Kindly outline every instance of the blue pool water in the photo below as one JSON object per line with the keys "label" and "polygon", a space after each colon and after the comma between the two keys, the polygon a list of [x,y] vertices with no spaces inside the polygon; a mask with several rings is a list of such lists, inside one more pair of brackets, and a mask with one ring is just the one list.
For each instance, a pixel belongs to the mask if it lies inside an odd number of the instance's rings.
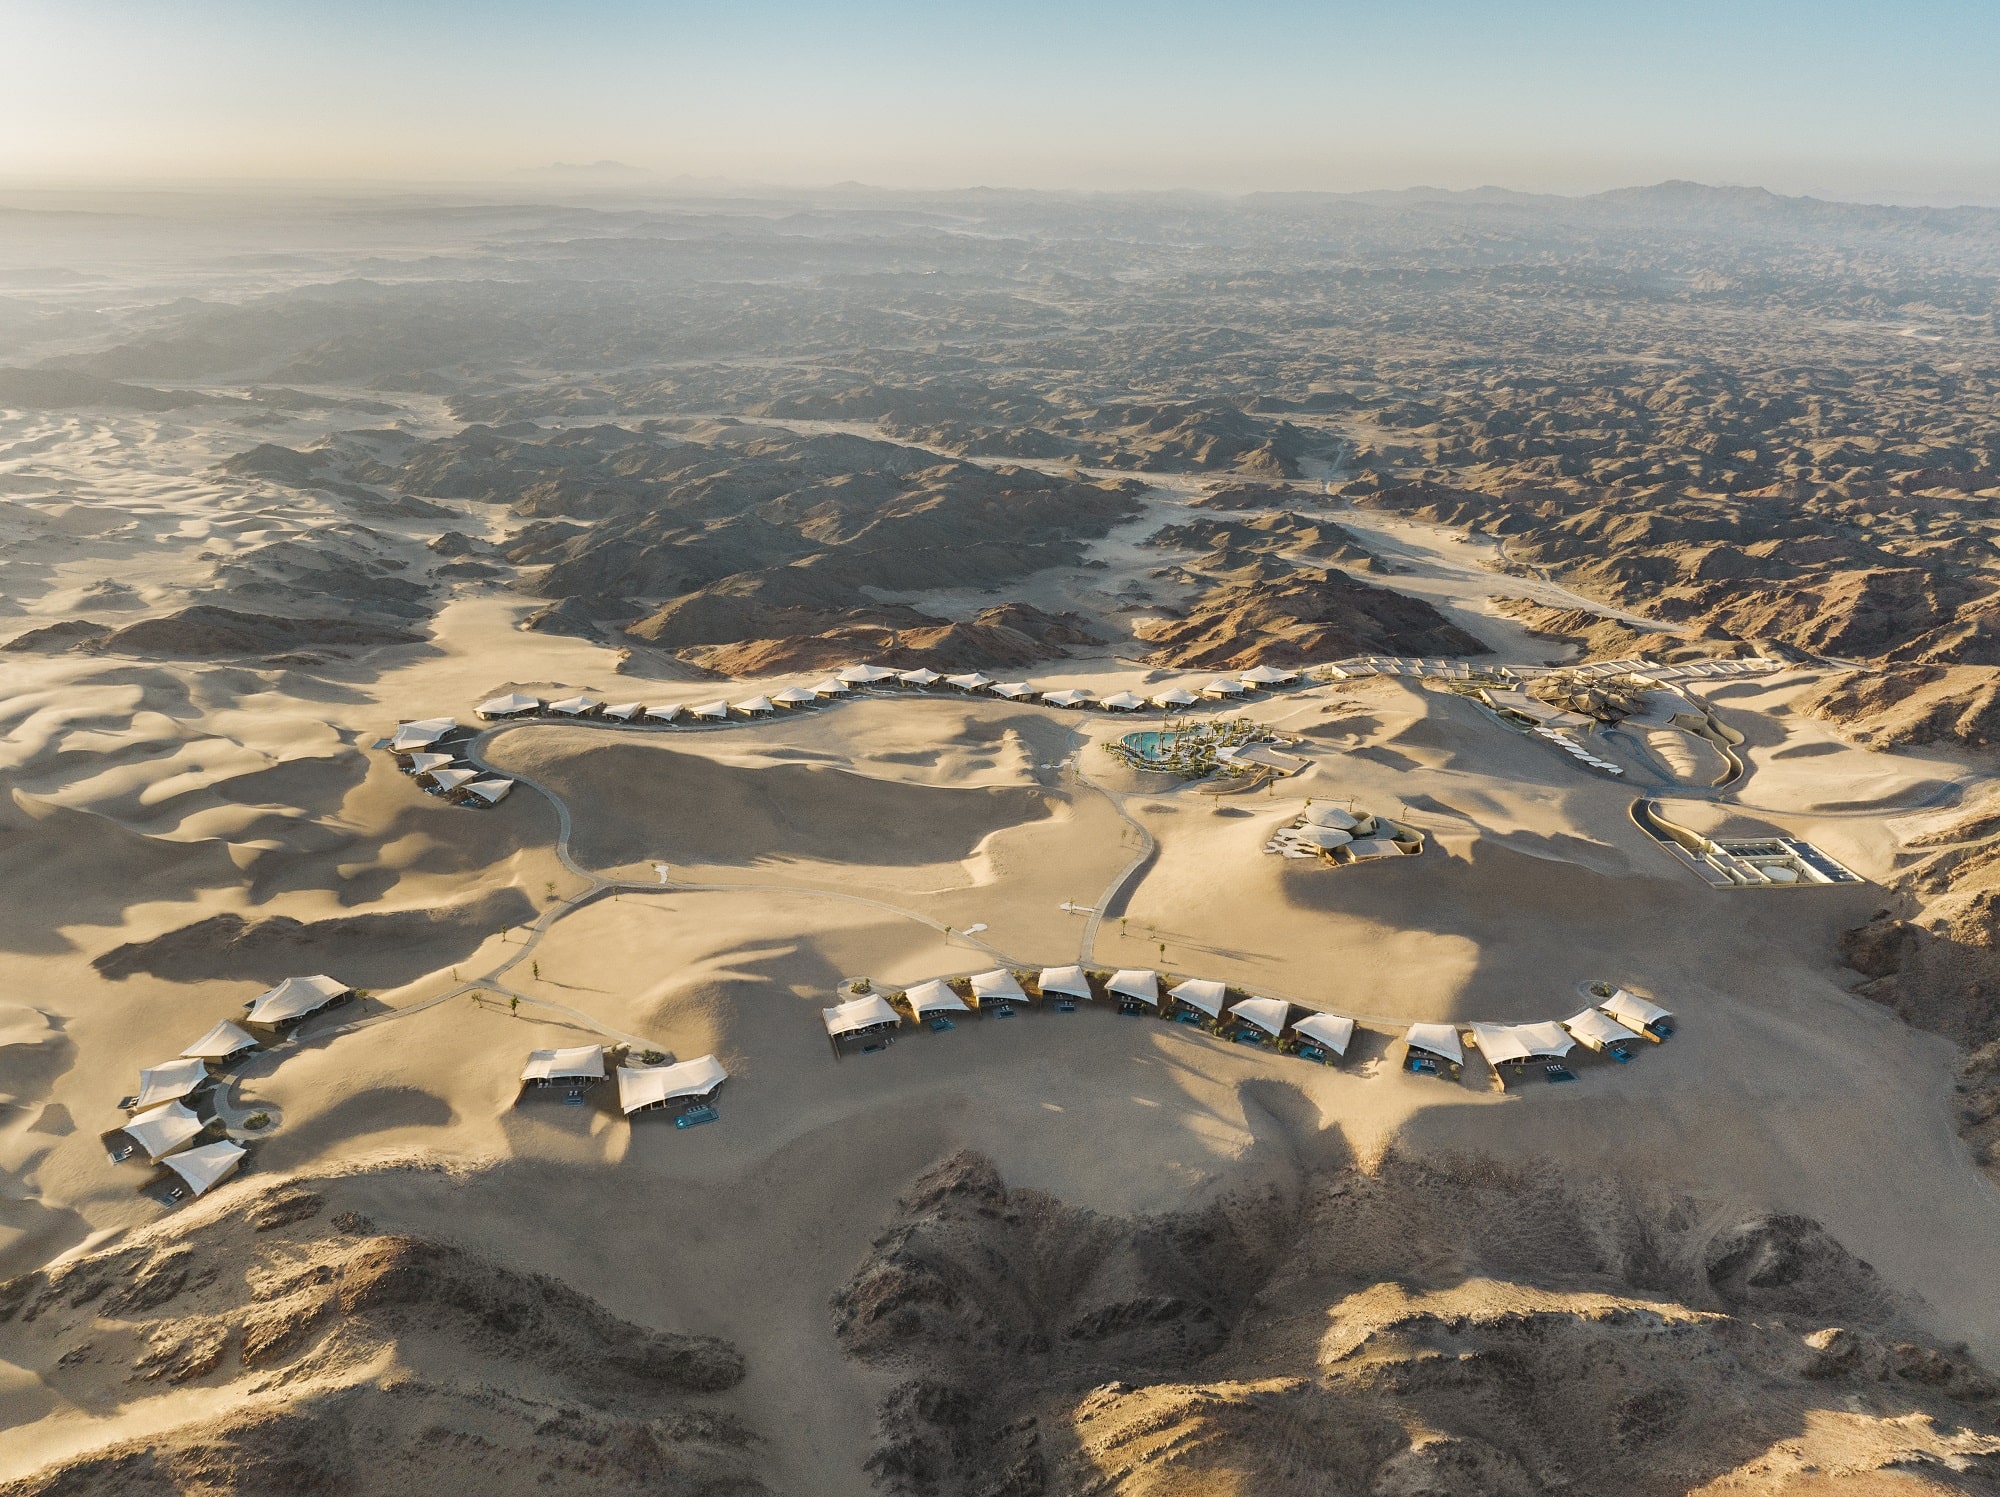
{"label": "blue pool water", "polygon": [[1125,736],[1122,741],[1125,746],[1140,758],[1151,761],[1163,757],[1172,747],[1177,735],[1171,732],[1153,731],[1142,731]]}

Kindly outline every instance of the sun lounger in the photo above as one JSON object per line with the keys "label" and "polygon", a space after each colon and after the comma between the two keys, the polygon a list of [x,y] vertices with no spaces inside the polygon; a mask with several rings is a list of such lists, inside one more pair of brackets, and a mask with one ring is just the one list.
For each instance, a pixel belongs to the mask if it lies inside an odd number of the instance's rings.
{"label": "sun lounger", "polygon": [[1198,1025],[1202,1023],[1203,1016],[1194,1010],[1182,1008],[1171,1017],[1176,1024]]}
{"label": "sun lounger", "polygon": [[1253,1045],[1260,1045],[1264,1042],[1265,1036],[1262,1032],[1253,1028],[1242,1028],[1235,1031],[1231,1038],[1234,1043]]}
{"label": "sun lounger", "polygon": [[1321,1064],[1330,1064],[1328,1053],[1317,1045],[1300,1045],[1292,1053],[1301,1058]]}
{"label": "sun lounger", "polygon": [[1436,1076],[1441,1074],[1438,1063],[1434,1060],[1427,1057],[1413,1055],[1408,1057],[1408,1068],[1412,1073],[1425,1074]]}
{"label": "sun lounger", "polygon": [[573,1088],[565,1094],[564,1105],[579,1106],[584,1105],[585,1099],[585,1092],[580,1088]]}
{"label": "sun lounger", "polygon": [[720,1114],[714,1106],[706,1104],[698,1104],[687,1109],[675,1118],[675,1128],[680,1129],[689,1128],[717,1121]]}
{"label": "sun lounger", "polygon": [[1149,1012],[1147,1006],[1135,1001],[1122,1001],[1119,1006],[1119,1013],[1124,1016],[1139,1016]]}
{"label": "sun lounger", "polygon": [[955,1029],[955,1024],[950,1018],[940,1015],[928,1020],[928,1027],[934,1032],[943,1032]]}
{"label": "sun lounger", "polygon": [[1545,1069],[1546,1080],[1551,1083],[1574,1082],[1579,1078],[1565,1066],[1557,1064],[1550,1064]]}

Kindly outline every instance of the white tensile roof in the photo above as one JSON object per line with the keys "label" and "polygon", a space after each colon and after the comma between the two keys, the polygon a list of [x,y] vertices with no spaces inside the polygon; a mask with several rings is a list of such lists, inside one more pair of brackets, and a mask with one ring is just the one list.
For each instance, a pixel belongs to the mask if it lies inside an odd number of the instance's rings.
{"label": "white tensile roof", "polygon": [[1099,705],[1110,710],[1132,710],[1143,708],[1146,704],[1145,700],[1128,691],[1122,691],[1100,699]]}
{"label": "white tensile roof", "polygon": [[729,710],[729,705],[726,700],[719,699],[714,701],[693,706],[688,709],[692,716],[705,719],[725,719]]}
{"label": "white tensile roof", "polygon": [[1662,1019],[1671,1017],[1670,1012],[1655,1005],[1620,987],[1616,989],[1611,997],[1600,1002],[1596,1006],[1615,1019],[1635,1029],[1642,1029]]}
{"label": "white tensile roof", "polygon": [[248,1151],[243,1145],[225,1139],[184,1151],[165,1160],[166,1166],[175,1172],[197,1198],[220,1182],[236,1169]]}
{"label": "white tensile roof", "polygon": [[830,1034],[836,1037],[883,1024],[900,1025],[903,1017],[880,995],[871,993],[823,1010],[823,1019]]}
{"label": "white tensile roof", "polygon": [[458,789],[480,778],[482,772],[466,767],[448,767],[430,773],[429,777],[433,785],[442,790],[449,791]]}
{"label": "white tensile roof", "polygon": [[532,1051],[521,1074],[522,1082],[577,1078],[602,1078],[606,1074],[604,1049],[602,1045],[585,1046]]}
{"label": "white tensile roof", "polygon": [[1169,996],[1213,1017],[1220,1017],[1227,995],[1226,985],[1217,981],[1202,979],[1188,979],[1171,989]]}
{"label": "white tensile roof", "polygon": [[430,773],[443,768],[455,762],[456,756],[447,752],[417,752],[410,756],[409,772],[415,775]]}
{"label": "white tensile roof", "polygon": [[1151,698],[1153,705],[1165,708],[1195,704],[1199,699],[1196,694],[1180,687],[1174,687]]}
{"label": "white tensile roof", "polygon": [[604,707],[602,715],[608,718],[621,721],[628,721],[642,714],[644,710],[643,705],[637,702],[632,702]]}
{"label": "white tensile roof", "polygon": [[541,709],[542,699],[520,693],[508,693],[481,703],[476,710],[482,716],[489,717],[506,716]]}
{"label": "white tensile roof", "polygon": [[305,1016],[325,1006],[350,990],[327,975],[288,978],[255,999],[249,1007],[249,1019],[253,1022],[271,1024]]}
{"label": "white tensile roof", "polygon": [[199,1058],[185,1058],[140,1071],[140,1090],[134,1102],[135,1109],[144,1110],[185,1097],[210,1080],[204,1063]]}
{"label": "white tensile roof", "polygon": [[1106,985],[1108,992],[1121,996],[1137,999],[1157,1006],[1160,1000],[1159,981],[1157,973],[1149,969],[1120,969],[1114,973]]}
{"label": "white tensile roof", "polygon": [[203,1036],[181,1052],[182,1056],[204,1060],[221,1059],[258,1045],[257,1040],[246,1031],[227,1019],[219,1022]]}
{"label": "white tensile roof", "polygon": [[816,683],[810,690],[817,696],[845,694],[851,689],[847,683],[836,678],[830,678]]}
{"label": "white tensile roof", "polygon": [[970,981],[975,997],[983,999],[1024,1000],[1026,995],[1011,971],[1005,968],[997,968],[990,971],[971,976]]}
{"label": "white tensile roof", "polygon": [[1359,824],[1359,817],[1347,811],[1330,805],[1320,806],[1307,806],[1302,813],[1308,823],[1319,826],[1351,831]]}
{"label": "white tensile roof", "polygon": [[1563,1026],[1581,1042],[1593,1050],[1601,1050],[1610,1044],[1639,1037],[1635,1032],[1597,1009],[1590,1008],[1562,1022]]}
{"label": "white tensile roof", "polygon": [[919,667],[898,672],[898,678],[906,684],[924,686],[932,684],[941,679],[940,674],[926,667]]}
{"label": "white tensile roof", "polygon": [[628,1115],[645,1107],[670,1100],[707,1096],[729,1075],[714,1055],[708,1056],[664,1066],[637,1068],[619,1067],[617,1074],[621,1110]]}
{"label": "white tensile roof", "polygon": [[1562,1025],[1553,1021],[1539,1023],[1508,1025],[1474,1024],[1470,1026],[1475,1042],[1483,1055],[1492,1063],[1539,1058],[1560,1058],[1574,1048],[1575,1041]]}
{"label": "white tensile roof", "polygon": [[579,715],[602,705],[601,700],[582,694],[562,700],[549,703],[547,711],[563,715]]}
{"label": "white tensile roof", "polygon": [[679,715],[683,709],[681,705],[676,703],[647,707],[644,712],[645,717],[661,721],[671,721]]}
{"label": "white tensile roof", "polygon": [[797,704],[816,700],[816,694],[814,690],[794,686],[784,688],[772,694],[769,700],[781,704]]}
{"label": "white tensile roof", "polygon": [[1299,1020],[1293,1027],[1295,1032],[1312,1040],[1339,1055],[1343,1055],[1352,1038],[1356,1026],[1354,1019],[1326,1013],[1315,1013]]}
{"label": "white tensile roof", "polygon": [[176,1100],[142,1113],[127,1122],[122,1129],[154,1160],[182,1147],[204,1130],[206,1124],[182,1102]]}
{"label": "white tensile roof", "polygon": [[508,778],[494,777],[476,780],[464,786],[467,794],[476,797],[486,805],[495,805],[510,793],[515,782]]}
{"label": "white tensile roof", "polygon": [[1084,969],[1079,965],[1043,968],[1038,977],[1037,986],[1044,995],[1054,993],[1088,1000],[1093,996]]}
{"label": "white tensile roof", "polygon": [[863,664],[855,664],[847,667],[836,673],[839,680],[850,685],[857,684],[869,684],[894,677],[896,673],[889,669]]}
{"label": "white tensile roof", "polygon": [[1230,1013],[1274,1036],[1280,1034],[1285,1026],[1290,1007],[1286,1001],[1253,996],[1231,1006]]}
{"label": "white tensile roof", "polygon": [[934,979],[911,986],[905,993],[905,998],[913,1013],[920,1018],[933,1012],[968,1012],[968,1006],[948,984],[941,980]]}
{"label": "white tensile roof", "polygon": [[993,684],[992,678],[986,676],[982,673],[976,671],[968,673],[944,677],[946,684],[962,690],[978,690]]}
{"label": "white tensile roof", "polygon": [[1331,848],[1349,844],[1353,840],[1351,833],[1328,826],[1309,825],[1283,829],[1276,835],[1281,839],[1316,847]]}
{"label": "white tensile roof", "polygon": [[1463,1052],[1458,1032],[1453,1025],[1436,1023],[1418,1023],[1410,1026],[1405,1035],[1406,1045],[1459,1063],[1463,1062]]}
{"label": "white tensile roof", "polygon": [[1234,695],[1243,693],[1247,688],[1242,681],[1227,677],[1217,677],[1207,683],[1201,690],[1205,693],[1224,695]]}
{"label": "white tensile roof", "polygon": [[744,701],[733,704],[733,710],[747,714],[760,714],[774,712],[775,706],[771,699],[764,695],[757,695]]}
{"label": "white tensile roof", "polygon": [[1044,703],[1058,707],[1068,707],[1080,705],[1090,700],[1088,693],[1076,688],[1070,688],[1053,691],[1045,691],[1040,694]]}
{"label": "white tensile roof", "polygon": [[995,695],[1011,700],[1034,694],[1034,690],[1028,682],[1013,682],[1011,683],[996,683],[990,688]]}
{"label": "white tensile roof", "polygon": [[394,751],[407,751],[424,748],[458,727],[455,719],[447,717],[401,723],[390,739],[390,748]]}
{"label": "white tensile roof", "polygon": [[1240,673],[1241,679],[1246,682],[1258,684],[1274,684],[1292,681],[1297,678],[1297,673],[1291,672],[1265,665],[1259,665]]}

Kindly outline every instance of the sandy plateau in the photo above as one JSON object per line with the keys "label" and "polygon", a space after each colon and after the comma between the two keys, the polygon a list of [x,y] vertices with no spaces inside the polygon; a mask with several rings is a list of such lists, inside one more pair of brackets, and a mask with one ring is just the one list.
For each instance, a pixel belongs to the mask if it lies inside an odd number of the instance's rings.
{"label": "sandy plateau", "polygon": [[[632,375],[621,322],[592,384],[574,347],[460,343],[448,377],[390,308],[370,335],[395,351],[351,368],[340,313],[325,343],[232,362],[235,333],[132,330],[87,401],[1,413],[0,673],[0,1494],[635,1492],[949,1497],[2000,1492],[2000,1083],[1991,764],[1980,738],[1916,714],[1854,733],[1856,659],[1714,632],[1738,615],[1704,572],[1678,625],[1632,611],[1643,578],[1579,593],[1561,504],[1511,487],[1485,509],[1417,475],[1461,436],[1456,407],[1404,441],[1322,389],[1281,418],[1130,395],[987,390],[975,422],[934,390],[852,420],[874,383],[777,367],[763,346]],[[1154,696],[1333,640],[1454,642],[1457,673],[1318,675],[1185,716],[1253,718],[1303,767],[1226,785],[1133,766],[1112,746],[1167,719],[900,687],[712,726],[482,721],[468,752],[515,788],[486,811],[424,793],[381,744],[400,722],[473,713],[502,692],[687,706],[813,684],[837,661],[982,651],[1001,680]],[[821,1012],[858,989],[1072,964],[1196,977],[1359,1021],[1333,1065],[1096,1002],[902,1029],[880,1050],[830,1045]],[[145,1166],[106,1158],[139,1076],[280,981],[323,972],[358,993],[226,1068],[201,1115],[250,1152],[213,1191],[169,1206]],[[1589,738],[1595,769],[1461,687],[1466,666],[1570,662],[1597,638],[1758,664],[1686,681]],[[1670,1008],[1676,1032],[1621,1063],[1578,1051],[1573,1085],[1507,1082],[1476,1053],[1449,1079],[1406,1068],[1406,1027],[1568,1019],[1600,981]],[[519,1086],[529,1052],[599,1044],[727,1068],[708,1126]],[[1829,886],[1712,888],[1645,828],[1651,814],[1704,839],[1799,838],[1859,876]],[[1342,864],[1266,851],[1311,808],[1361,808],[1421,836],[1421,855]],[[49,303],[33,356],[75,363],[110,338],[99,288]],[[994,294],[1015,338],[1071,339],[1056,287]],[[842,303],[871,355],[917,334]],[[1902,703],[1964,696],[1914,655]],[[702,668],[720,649],[787,668],[725,679]],[[1908,604],[1894,648],[1944,648]],[[437,255],[486,256],[472,229],[441,229]],[[519,389],[465,372],[518,363]],[[147,296],[187,289],[153,265]]]}

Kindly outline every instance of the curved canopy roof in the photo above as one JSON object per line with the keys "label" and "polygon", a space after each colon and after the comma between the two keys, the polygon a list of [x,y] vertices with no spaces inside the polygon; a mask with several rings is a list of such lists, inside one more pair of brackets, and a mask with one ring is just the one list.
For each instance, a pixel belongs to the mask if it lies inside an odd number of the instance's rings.
{"label": "curved canopy roof", "polygon": [[1235,695],[1244,693],[1247,689],[1244,682],[1230,677],[1217,677],[1205,684],[1201,689],[1205,694],[1226,695]]}
{"label": "curved canopy roof", "polygon": [[1353,839],[1351,833],[1328,826],[1309,825],[1281,830],[1278,836],[1283,839],[1314,847],[1331,848],[1349,844]]}
{"label": "curved canopy roof", "polygon": [[948,676],[944,678],[947,684],[956,688],[969,691],[982,689],[993,684],[993,679],[977,671],[968,673]]}
{"label": "curved canopy roof", "polygon": [[239,1026],[227,1020],[219,1022],[203,1036],[181,1052],[182,1056],[204,1060],[218,1060],[258,1046],[257,1040]]}
{"label": "curved canopy roof", "polygon": [[1561,1024],[1552,1020],[1538,1023],[1509,1025],[1473,1024],[1469,1026],[1480,1051],[1492,1064],[1541,1058],[1552,1059],[1561,1058],[1574,1048],[1575,1040]]}
{"label": "curved canopy roof", "polygon": [[791,685],[772,694],[770,700],[776,703],[790,705],[799,704],[816,700],[816,691]]}
{"label": "curved canopy roof", "polygon": [[1120,969],[1113,974],[1105,986],[1110,993],[1139,1000],[1157,1006],[1160,1001],[1159,979],[1157,973],[1149,969]]}
{"label": "curved canopy roof", "polygon": [[1597,1009],[1591,1008],[1563,1021],[1563,1026],[1582,1043],[1594,1050],[1602,1050],[1612,1043],[1640,1038],[1635,1032]]}
{"label": "curved canopy roof", "polygon": [[1286,1024],[1290,1009],[1290,1004],[1282,1000],[1262,997],[1245,998],[1230,1008],[1229,1012],[1238,1018],[1274,1036],[1281,1034]]}
{"label": "curved canopy roof", "polygon": [[894,677],[896,672],[884,668],[863,664],[849,665],[837,673],[838,680],[850,684],[870,684]]}
{"label": "curved canopy roof", "polygon": [[232,1140],[220,1140],[181,1152],[165,1160],[166,1166],[177,1174],[197,1197],[219,1183],[238,1167],[249,1150]]}
{"label": "curved canopy roof", "polygon": [[481,772],[468,767],[447,767],[429,773],[428,777],[433,785],[440,789],[448,791],[459,789],[480,778]]}
{"label": "curved canopy roof", "polygon": [[1169,996],[1212,1017],[1220,1018],[1227,996],[1226,984],[1208,979],[1187,979],[1170,990]]}
{"label": "curved canopy roof", "polygon": [[680,715],[684,708],[677,702],[647,707],[643,714],[647,718],[659,721],[671,721]]}
{"label": "curved canopy roof", "polygon": [[140,1071],[140,1090],[134,1102],[135,1109],[143,1110],[186,1097],[210,1080],[209,1074],[202,1060],[197,1058],[185,1058]]}
{"label": "curved canopy roof", "polygon": [[692,716],[705,719],[722,719],[727,717],[729,705],[726,700],[719,699],[714,701],[693,706],[688,709]]}
{"label": "curved canopy roof", "polygon": [[317,1011],[350,991],[347,987],[329,976],[321,975],[288,978],[254,1000],[249,1006],[248,1018],[253,1022],[275,1024],[303,1017]]}
{"label": "curved canopy roof", "polygon": [[419,775],[427,774],[444,768],[456,762],[456,756],[448,752],[415,752],[410,757],[409,770],[412,774]]}
{"label": "curved canopy roof", "polygon": [[1128,691],[1122,691],[1100,699],[1099,705],[1105,709],[1127,711],[1143,708],[1146,704],[1144,699]]}
{"label": "curved canopy roof", "polygon": [[913,1013],[919,1018],[931,1013],[968,1011],[968,1006],[949,985],[941,980],[934,979],[908,987],[904,996]]}
{"label": "curved canopy roof", "polygon": [[603,1078],[606,1073],[604,1048],[600,1044],[576,1047],[532,1051],[520,1077],[523,1082],[565,1079]]}
{"label": "curved canopy roof", "polygon": [[1175,687],[1155,695],[1151,700],[1154,705],[1164,708],[1192,705],[1200,699],[1194,693],[1180,687]]}
{"label": "curved canopy roof", "polygon": [[127,1122],[122,1129],[155,1161],[184,1146],[203,1131],[206,1126],[202,1119],[182,1102],[176,1100],[142,1113]]}
{"label": "curved canopy roof", "polygon": [[1014,682],[1010,683],[995,683],[990,690],[996,695],[1009,700],[1013,700],[1035,694],[1032,686],[1025,682]]}
{"label": "curved canopy roof", "polygon": [[475,780],[464,787],[467,793],[487,805],[493,805],[504,799],[511,791],[515,782],[509,778],[493,777]]}
{"label": "curved canopy roof", "polygon": [[831,677],[814,684],[811,689],[815,696],[824,696],[846,694],[851,689],[847,682]]}
{"label": "curved canopy roof", "polygon": [[549,702],[547,711],[561,715],[581,715],[602,705],[601,700],[582,694],[558,701]]}
{"label": "curved canopy roof", "polygon": [[1408,1046],[1461,1064],[1463,1060],[1463,1050],[1458,1032],[1453,1025],[1437,1023],[1418,1023],[1410,1026],[1404,1037]]}
{"label": "curved canopy roof", "polygon": [[761,694],[732,705],[734,710],[747,714],[761,714],[775,711],[775,706],[770,697]]}
{"label": "curved canopy roof", "polygon": [[1283,683],[1297,679],[1297,673],[1265,665],[1259,665],[1240,673],[1242,680],[1249,683],[1264,685]]}
{"label": "curved canopy roof", "polygon": [[391,750],[401,752],[425,748],[447,734],[456,730],[458,725],[455,719],[447,717],[401,723],[389,741]]}
{"label": "curved canopy roof", "polygon": [[906,684],[928,686],[942,679],[939,673],[926,667],[918,667],[901,671],[896,673],[899,679]]}
{"label": "curved canopy roof", "polygon": [[727,1071],[712,1054],[666,1066],[638,1068],[619,1067],[617,1074],[621,1110],[628,1115],[645,1107],[676,1099],[708,1096],[727,1078]]}
{"label": "curved canopy roof", "polygon": [[997,968],[990,971],[971,976],[970,981],[975,996],[982,999],[989,998],[1009,1000],[1024,1000],[1026,995],[1011,971],[1005,968]]}
{"label": "curved canopy roof", "polygon": [[509,693],[488,700],[480,704],[477,709],[478,714],[485,717],[507,716],[539,710],[543,704],[541,699],[521,693]]}
{"label": "curved canopy roof", "polygon": [[1633,1028],[1640,1029],[1671,1016],[1670,1012],[1641,998],[1620,987],[1608,998],[1596,1005],[1613,1018]]}
{"label": "curved canopy roof", "polygon": [[1360,818],[1346,810],[1330,805],[1306,806],[1302,814],[1306,822],[1312,825],[1348,831],[1354,830],[1360,823]]}
{"label": "curved canopy roof", "polygon": [[644,710],[643,704],[634,702],[606,706],[601,714],[607,718],[620,721],[628,721],[641,715]]}
{"label": "curved canopy roof", "polygon": [[1043,968],[1037,979],[1038,988],[1044,995],[1056,994],[1090,1000],[1093,996],[1086,974],[1081,966],[1074,965]]}
{"label": "curved canopy roof", "polygon": [[880,994],[868,994],[823,1010],[823,1018],[829,1033],[836,1037],[883,1025],[901,1026],[902,1017]]}
{"label": "curved canopy roof", "polygon": [[1044,691],[1040,693],[1043,703],[1057,707],[1071,707],[1081,705],[1091,700],[1088,693],[1076,688],[1070,688],[1053,691]]}
{"label": "curved canopy roof", "polygon": [[1315,1013],[1299,1020],[1293,1027],[1295,1032],[1321,1045],[1342,1056],[1351,1041],[1356,1025],[1354,1019],[1326,1013]]}

